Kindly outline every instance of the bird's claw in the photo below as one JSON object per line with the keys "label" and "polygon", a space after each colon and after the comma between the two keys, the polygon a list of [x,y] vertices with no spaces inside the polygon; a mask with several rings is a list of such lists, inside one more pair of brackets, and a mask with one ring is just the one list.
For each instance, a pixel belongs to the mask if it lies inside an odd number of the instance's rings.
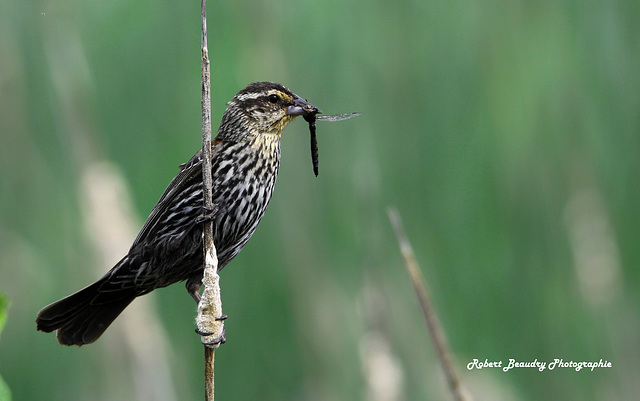
{"label": "bird's claw", "polygon": [[[222,334],[211,341],[205,342],[203,342],[204,345],[209,346],[216,347],[222,344],[226,343],[226,337],[224,327],[222,333]],[[216,333],[209,333],[203,332],[197,328],[196,327],[195,332],[198,334],[204,337],[214,335]],[[224,314],[221,318],[217,318],[216,320],[223,320],[227,318]]]}
{"label": "bird's claw", "polygon": [[[216,338],[212,341],[202,343],[208,346],[217,346],[226,342],[225,330],[223,326],[221,335]],[[195,332],[202,337],[206,337],[215,335],[217,333],[211,333],[203,331],[196,327]],[[219,317],[215,318],[216,321],[225,321],[229,316],[224,314]]]}
{"label": "bird's claw", "polygon": [[196,218],[196,223],[199,224],[204,222],[213,220],[219,209],[218,205],[214,205],[214,206],[210,208],[203,206],[202,209],[202,214]]}

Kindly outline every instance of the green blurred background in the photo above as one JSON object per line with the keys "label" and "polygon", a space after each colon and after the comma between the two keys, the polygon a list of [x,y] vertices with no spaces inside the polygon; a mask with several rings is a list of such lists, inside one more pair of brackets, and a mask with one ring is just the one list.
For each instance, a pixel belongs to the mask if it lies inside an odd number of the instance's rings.
{"label": "green blurred background", "polygon": [[[389,204],[398,207],[423,269],[465,385],[477,400],[636,400],[640,395],[639,253],[640,201],[640,1],[279,1],[243,1],[209,3],[209,44],[212,55],[213,118],[216,128],[227,101],[250,81],[267,80],[281,82],[328,113],[364,112],[357,120],[319,125],[320,176],[313,177],[305,121],[296,121],[285,130],[279,183],[266,216],[248,246],[221,274],[228,343],[216,354],[216,392],[220,400],[450,400],[385,212]],[[99,0],[18,1],[3,1],[0,16],[0,288],[12,301],[0,346],[0,373],[18,400],[202,400],[202,347],[194,330],[195,305],[181,284],[160,290],[135,302],[96,344],[80,348],[60,347],[53,336],[34,331],[37,310],[98,278],[122,256],[177,168],[200,147],[200,49],[199,2]],[[472,358],[495,360],[611,360],[611,370],[466,370]]]}

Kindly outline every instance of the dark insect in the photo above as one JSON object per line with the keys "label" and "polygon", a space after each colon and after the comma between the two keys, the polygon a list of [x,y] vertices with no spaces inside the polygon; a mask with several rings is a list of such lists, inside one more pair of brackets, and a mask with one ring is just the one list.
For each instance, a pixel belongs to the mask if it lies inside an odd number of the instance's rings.
{"label": "dark insect", "polygon": [[309,123],[311,153],[314,176],[318,176],[318,168],[319,164],[318,159],[318,148],[316,132],[316,120],[333,122],[340,121],[356,117],[361,115],[361,113],[347,113],[331,115],[321,116],[317,116],[317,113],[312,114],[307,114],[302,117]]}
{"label": "dark insect", "polygon": [[313,171],[316,177],[318,175],[318,168],[319,164],[318,159],[318,147],[316,133],[316,120],[317,118],[315,114],[303,115],[303,118],[309,123],[310,139],[311,155],[312,159]]}

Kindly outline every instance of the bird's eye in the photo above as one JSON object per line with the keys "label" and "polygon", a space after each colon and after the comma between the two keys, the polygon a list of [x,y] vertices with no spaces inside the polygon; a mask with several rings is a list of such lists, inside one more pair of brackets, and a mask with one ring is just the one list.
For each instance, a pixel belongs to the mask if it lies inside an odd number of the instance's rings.
{"label": "bird's eye", "polygon": [[279,98],[276,94],[272,94],[268,96],[268,100],[272,103],[276,103],[279,99]]}

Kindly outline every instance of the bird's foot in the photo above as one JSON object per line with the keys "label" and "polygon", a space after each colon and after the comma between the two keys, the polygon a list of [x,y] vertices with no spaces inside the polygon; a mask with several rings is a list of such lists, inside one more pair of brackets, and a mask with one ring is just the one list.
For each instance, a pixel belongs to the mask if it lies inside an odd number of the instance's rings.
{"label": "bird's foot", "polygon": [[[210,333],[204,332],[198,328],[196,328],[195,331],[198,334],[204,336],[209,336],[214,334],[216,333]],[[219,317],[214,319],[217,321],[223,321],[227,319],[228,319],[228,315],[222,315]]]}
{"label": "bird's foot", "polygon": [[204,222],[213,220],[219,210],[219,209],[218,205],[214,205],[213,207],[209,208],[203,206],[202,209],[203,211],[201,215],[196,218],[196,223],[199,224]]}
{"label": "bird's foot", "polygon": [[[222,344],[226,343],[226,337],[224,327],[222,330],[222,334],[215,338],[211,340],[206,341],[206,343],[203,339],[203,344],[207,346],[208,346],[216,347]],[[197,328],[196,327],[195,332],[198,334],[203,337],[211,336],[215,334],[216,333],[209,333],[203,332]],[[228,316],[224,315],[219,318],[215,319],[218,320],[223,320],[227,318],[227,317]]]}

